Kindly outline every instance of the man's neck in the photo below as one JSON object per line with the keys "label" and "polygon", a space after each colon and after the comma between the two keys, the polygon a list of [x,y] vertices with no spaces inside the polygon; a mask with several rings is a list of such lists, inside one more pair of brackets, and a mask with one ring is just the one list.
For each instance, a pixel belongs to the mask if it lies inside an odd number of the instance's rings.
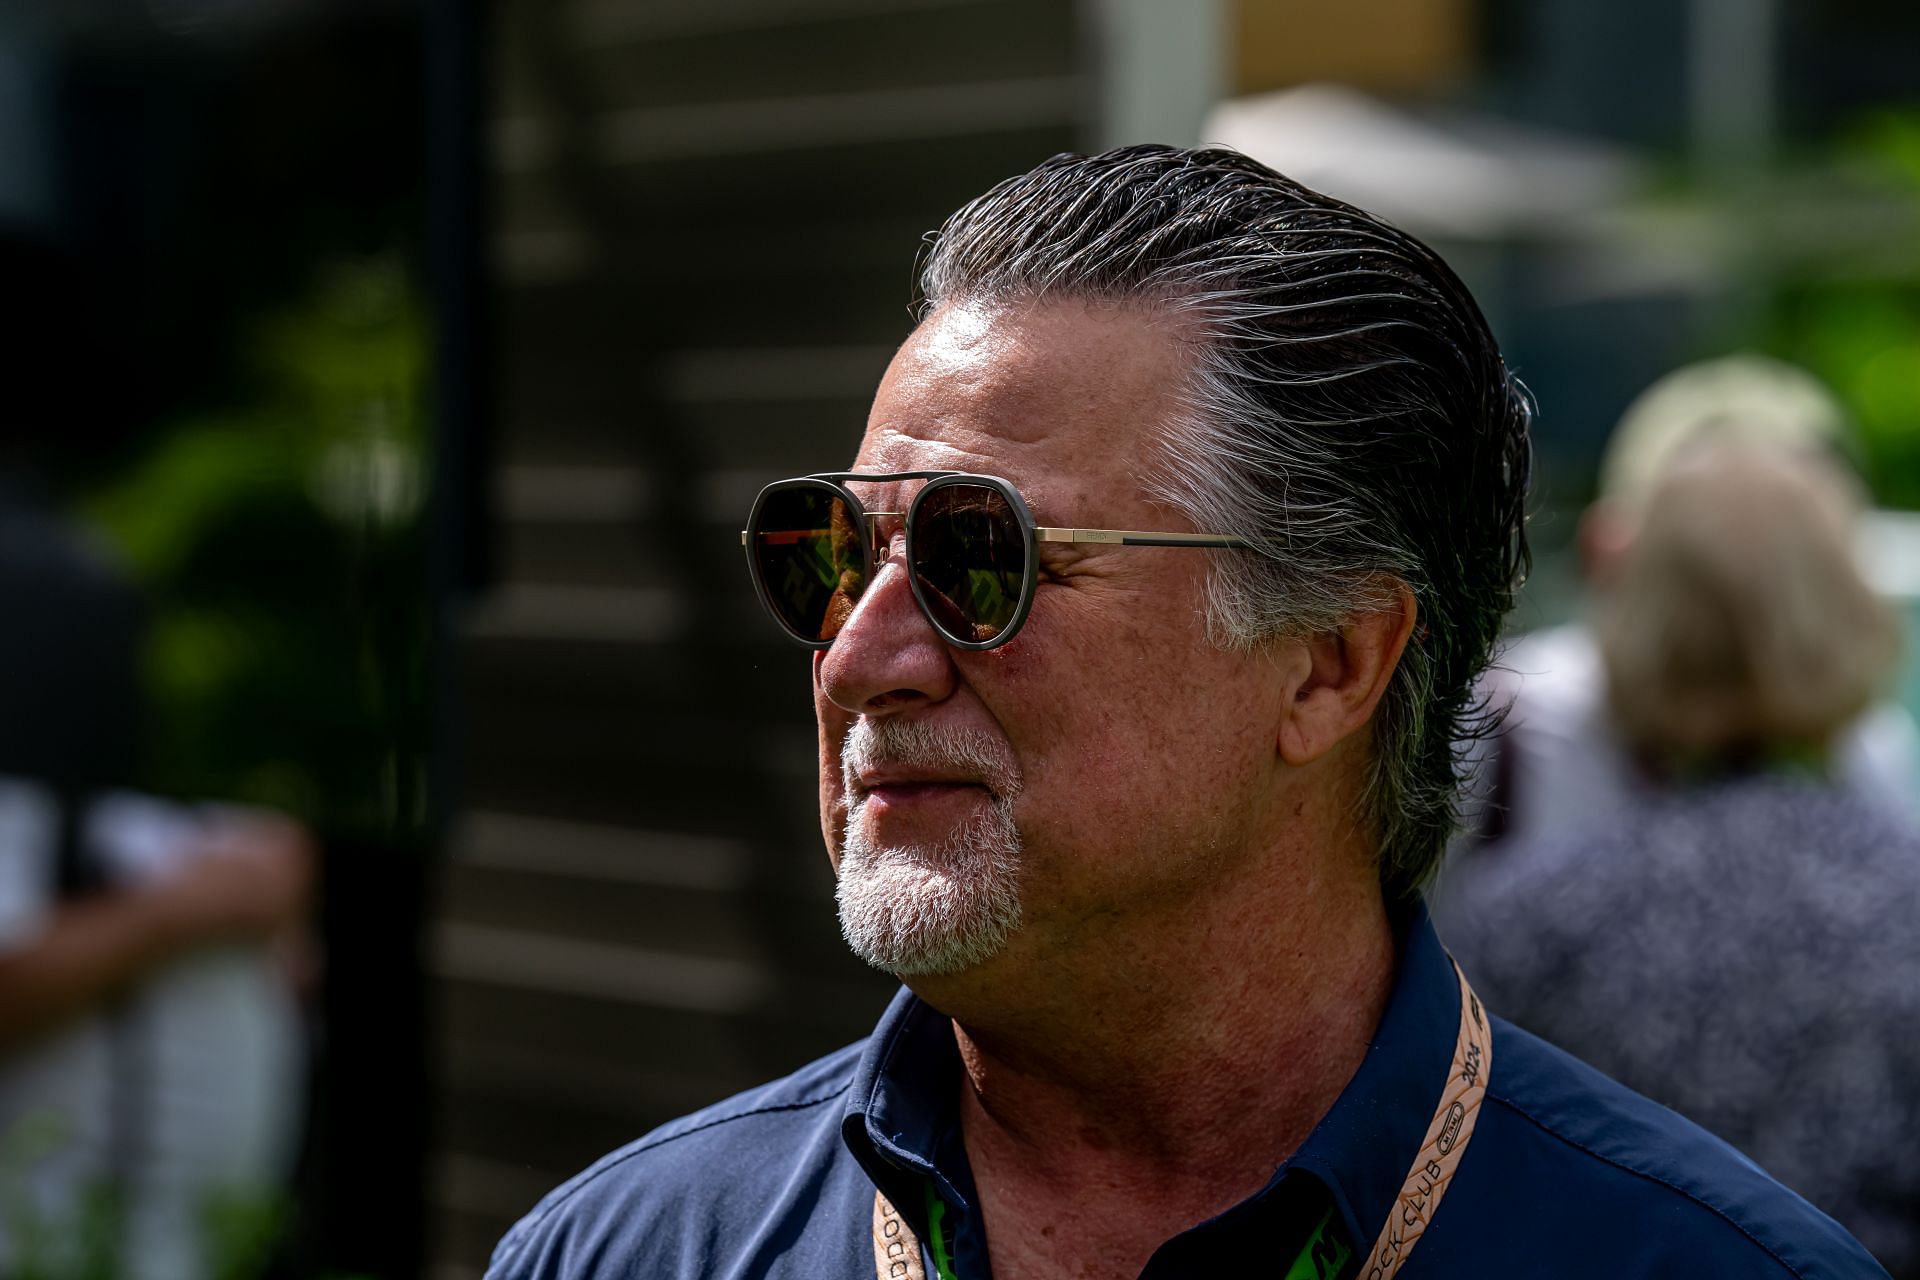
{"label": "man's neck", "polygon": [[1305,1139],[1357,1070],[1385,1007],[1395,964],[1391,927],[1371,880],[1276,897],[1254,893],[1184,906],[1176,940],[1143,937],[1136,925],[1105,938],[1079,937],[1028,999],[957,1016],[954,1030],[967,1071],[961,1111],[964,1138],[987,1216],[996,1278],[1011,1280],[1025,1274],[1136,1275],[1158,1243],[1256,1192]]}

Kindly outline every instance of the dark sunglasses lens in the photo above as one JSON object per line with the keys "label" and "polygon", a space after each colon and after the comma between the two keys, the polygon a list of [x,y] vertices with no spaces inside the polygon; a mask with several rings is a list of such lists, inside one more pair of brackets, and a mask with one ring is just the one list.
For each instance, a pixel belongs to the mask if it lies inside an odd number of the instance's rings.
{"label": "dark sunglasses lens", "polygon": [[838,634],[866,586],[867,566],[856,521],[845,500],[827,487],[798,486],[769,493],[760,504],[748,536],[752,562],[771,608],[788,629],[804,640],[828,641]]}
{"label": "dark sunglasses lens", "polygon": [[926,606],[936,624],[956,639],[981,644],[998,638],[1014,621],[1025,585],[1027,545],[1019,519],[1005,496],[990,486],[956,483],[928,490],[917,506],[912,537],[912,565]]}

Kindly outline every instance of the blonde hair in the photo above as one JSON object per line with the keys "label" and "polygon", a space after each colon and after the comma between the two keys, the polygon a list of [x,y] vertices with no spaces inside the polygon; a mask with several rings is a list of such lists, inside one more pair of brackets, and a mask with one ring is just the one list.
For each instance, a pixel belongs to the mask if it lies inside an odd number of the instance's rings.
{"label": "blonde hair", "polygon": [[1627,510],[1643,505],[1664,475],[1698,450],[1745,447],[1790,449],[1806,453],[1845,454],[1850,436],[1844,409],[1824,384],[1804,370],[1769,357],[1744,352],[1703,361],[1678,369],[1653,383],[1630,404],[1610,436],[1600,467],[1600,494]]}
{"label": "blonde hair", "polygon": [[1806,451],[1752,446],[1706,448],[1684,460],[1650,492],[1641,528],[1614,586],[1601,600],[1598,630],[1613,715],[1632,746],[1654,757],[1728,758],[1818,746],[1870,704],[1899,657],[1901,634],[1896,615],[1862,578],[1852,545],[1860,507],[1851,479],[1835,465]]}

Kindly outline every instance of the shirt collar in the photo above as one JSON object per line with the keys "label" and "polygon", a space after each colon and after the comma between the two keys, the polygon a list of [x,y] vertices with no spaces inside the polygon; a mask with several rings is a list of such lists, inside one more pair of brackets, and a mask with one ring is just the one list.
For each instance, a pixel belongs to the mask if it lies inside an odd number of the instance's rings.
{"label": "shirt collar", "polygon": [[962,1068],[950,1021],[903,986],[886,1009],[862,1056],[847,1097],[842,1124],[843,1140],[882,1191],[904,1211],[919,1200],[918,1194],[906,1195],[912,1178],[931,1175],[950,1204],[963,1208],[971,1205],[973,1188],[959,1140],[958,1109]]}
{"label": "shirt collar", "polygon": [[[1223,1217],[1252,1211],[1293,1176],[1310,1175],[1326,1186],[1357,1250],[1368,1247],[1394,1204],[1444,1087],[1458,1033],[1460,1000],[1457,977],[1422,904],[1418,902],[1396,918],[1399,960],[1394,987],[1359,1069],[1298,1151],[1278,1168],[1267,1188]],[[915,1179],[930,1176],[948,1203],[965,1214],[975,1199],[957,1125],[961,1067],[949,1020],[903,988],[891,1002],[866,1047],[847,1097],[842,1129],[844,1141],[881,1190],[904,1211],[919,1200]]]}

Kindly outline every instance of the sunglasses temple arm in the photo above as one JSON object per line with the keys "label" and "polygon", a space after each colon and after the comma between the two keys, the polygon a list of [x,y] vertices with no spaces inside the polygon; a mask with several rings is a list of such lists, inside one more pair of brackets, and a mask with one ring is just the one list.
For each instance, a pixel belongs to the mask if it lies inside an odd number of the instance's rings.
{"label": "sunglasses temple arm", "polygon": [[1038,541],[1047,543],[1222,548],[1246,548],[1252,545],[1250,541],[1239,536],[1208,533],[1190,534],[1124,530],[1039,527],[1034,530]]}

